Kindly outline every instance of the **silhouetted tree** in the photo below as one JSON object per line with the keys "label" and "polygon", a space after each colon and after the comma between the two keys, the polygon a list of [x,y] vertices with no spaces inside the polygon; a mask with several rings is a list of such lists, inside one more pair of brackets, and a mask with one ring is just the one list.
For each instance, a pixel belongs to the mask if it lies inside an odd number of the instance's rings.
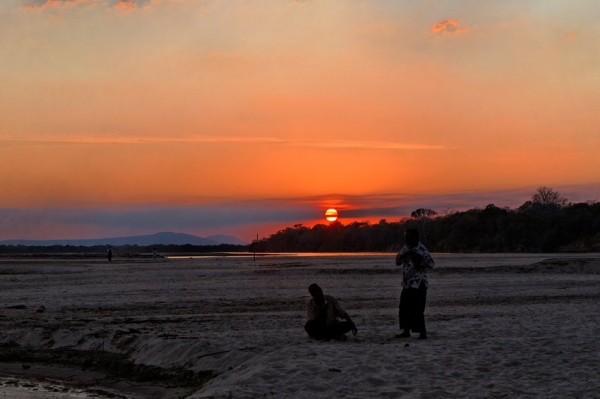
{"label": "silhouetted tree", "polygon": [[430,219],[438,214],[437,213],[437,212],[431,209],[421,208],[411,212],[411,217],[415,218],[416,219]]}
{"label": "silhouetted tree", "polygon": [[567,198],[561,196],[559,192],[552,189],[552,188],[542,186],[537,188],[536,193],[532,197],[532,203],[536,204],[547,205],[554,205],[560,207],[565,206],[567,202]]}
{"label": "silhouetted tree", "polygon": [[432,218],[437,215],[437,212],[431,209],[424,208],[420,208],[410,213],[411,217],[415,219],[419,220],[421,229],[421,235],[420,240],[427,244],[428,242],[428,238],[426,234],[426,225],[430,220]]}

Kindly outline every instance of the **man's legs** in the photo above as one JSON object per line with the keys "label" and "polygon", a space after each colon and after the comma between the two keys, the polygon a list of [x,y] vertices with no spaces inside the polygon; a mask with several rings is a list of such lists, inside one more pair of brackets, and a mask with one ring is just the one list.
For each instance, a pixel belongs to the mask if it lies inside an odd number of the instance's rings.
{"label": "man's legs", "polygon": [[426,305],[426,299],[427,289],[423,283],[418,289],[402,289],[399,307],[399,326],[403,332],[397,336],[400,337],[410,337],[410,331],[419,332],[421,340],[427,338],[425,323],[424,318],[424,313]]}
{"label": "man's legs", "polygon": [[331,339],[342,335],[347,333],[352,330],[353,326],[350,322],[340,322],[330,326],[327,326],[322,322],[318,319],[307,322],[305,325],[305,331],[312,337],[320,340],[323,339]]}
{"label": "man's legs", "polygon": [[418,290],[415,290],[414,305],[413,323],[411,327],[412,328],[420,333],[419,339],[426,339],[427,337],[425,324],[424,313],[426,305],[426,299],[427,289],[423,283],[421,283]]}
{"label": "man's legs", "polygon": [[340,322],[328,328],[328,333],[332,338],[338,336],[340,336],[349,332],[354,328],[353,324],[349,322],[345,321],[344,322]]}
{"label": "man's legs", "polygon": [[401,330],[405,330],[397,337],[410,337],[410,331],[412,324],[413,315],[412,314],[413,290],[409,289],[403,288],[401,294],[399,306],[399,326]]}
{"label": "man's legs", "polygon": [[322,339],[326,338],[327,334],[327,329],[324,320],[319,319],[315,319],[307,322],[304,327],[309,336],[318,339]]}

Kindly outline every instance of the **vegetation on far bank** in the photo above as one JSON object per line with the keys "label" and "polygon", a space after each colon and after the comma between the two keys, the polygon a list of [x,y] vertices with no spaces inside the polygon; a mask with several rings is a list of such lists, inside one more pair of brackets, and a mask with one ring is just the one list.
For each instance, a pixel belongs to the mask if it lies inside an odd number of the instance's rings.
{"label": "vegetation on far bank", "polygon": [[422,241],[432,252],[596,252],[600,251],[600,203],[593,201],[581,203],[571,203],[559,193],[548,187],[539,187],[533,197],[518,208],[498,207],[493,204],[464,211],[449,211],[442,215],[432,209],[417,209],[408,217],[395,222],[382,220],[378,223],[356,222],[346,225],[336,222],[327,225],[318,224],[310,228],[299,224],[282,230],[251,245],[250,250],[260,252],[396,252],[403,243],[403,232],[409,228],[419,229]]}

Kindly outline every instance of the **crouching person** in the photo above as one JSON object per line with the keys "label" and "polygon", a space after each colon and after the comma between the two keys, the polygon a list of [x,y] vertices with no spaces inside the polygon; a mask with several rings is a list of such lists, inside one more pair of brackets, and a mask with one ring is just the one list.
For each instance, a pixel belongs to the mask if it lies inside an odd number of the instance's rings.
{"label": "crouching person", "polygon": [[[345,340],[347,332],[357,333],[357,328],[345,310],[341,307],[336,299],[329,295],[324,295],[323,290],[316,284],[309,285],[309,292],[312,298],[307,305],[307,321],[304,327],[309,336],[319,340],[327,340],[332,339]],[[341,322],[338,318],[346,320]]]}

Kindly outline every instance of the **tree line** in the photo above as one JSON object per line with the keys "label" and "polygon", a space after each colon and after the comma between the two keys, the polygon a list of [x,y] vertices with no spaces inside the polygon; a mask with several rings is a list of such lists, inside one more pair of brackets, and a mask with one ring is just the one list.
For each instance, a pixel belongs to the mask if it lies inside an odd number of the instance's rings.
{"label": "tree line", "polygon": [[283,229],[272,235],[250,245],[250,251],[267,252],[397,252],[403,243],[403,234],[406,229],[415,228],[420,232],[421,241],[433,252],[591,252],[600,251],[600,203],[593,201],[581,203],[571,203],[552,188],[539,187],[529,200],[517,208],[498,207],[493,204],[460,212],[452,211],[440,215],[435,210],[421,208],[412,212],[410,216],[395,222],[381,220],[377,223],[355,222],[345,225],[339,222],[328,224],[318,224],[310,228],[301,224]]}

